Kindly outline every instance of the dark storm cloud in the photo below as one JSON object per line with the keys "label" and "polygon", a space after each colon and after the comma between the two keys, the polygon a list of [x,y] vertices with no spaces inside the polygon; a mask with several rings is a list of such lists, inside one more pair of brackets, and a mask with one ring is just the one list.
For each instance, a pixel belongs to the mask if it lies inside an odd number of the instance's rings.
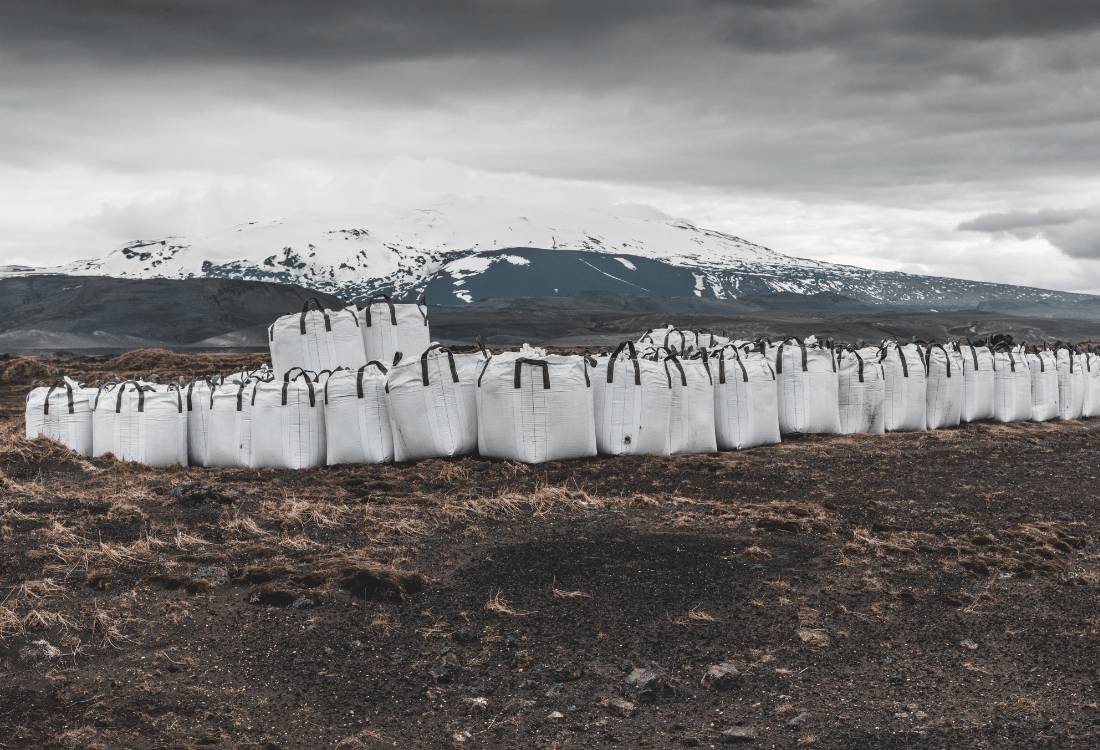
{"label": "dark storm cloud", "polygon": [[1017,210],[1001,213],[992,213],[984,214],[959,224],[957,230],[966,231],[993,232],[1006,232],[1014,230],[1026,230],[1041,227],[1068,224],[1089,215],[1089,209],[1041,209],[1033,211]]}
{"label": "dark storm cloud", "polygon": [[885,34],[952,39],[1022,38],[1083,32],[1100,26],[1100,4],[1094,0],[674,0],[328,0],[319,3],[296,0],[4,0],[0,40],[25,54],[45,57],[90,55],[115,61],[190,59],[205,61],[224,59],[347,61],[491,54],[558,47],[565,54],[577,47],[599,44],[618,31],[642,27],[654,35],[645,42],[661,47],[676,43],[676,30],[691,29],[737,47],[776,51],[851,44],[868,36]]}
{"label": "dark storm cloud", "polygon": [[1087,259],[1100,258],[1100,211],[1093,207],[1063,209],[1015,210],[1010,212],[985,214],[959,224],[958,230],[1008,234],[1020,240],[1025,240],[1040,237],[1071,257]]}

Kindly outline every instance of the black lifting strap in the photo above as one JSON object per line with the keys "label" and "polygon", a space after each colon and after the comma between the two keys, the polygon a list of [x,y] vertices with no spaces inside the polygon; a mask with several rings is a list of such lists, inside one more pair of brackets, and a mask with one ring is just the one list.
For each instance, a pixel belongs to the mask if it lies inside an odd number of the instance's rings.
{"label": "black lifting strap", "polygon": [[838,352],[837,361],[839,361],[843,356],[845,352],[849,352],[856,361],[858,368],[858,381],[862,383],[864,380],[864,362],[862,358],[855,349],[849,347]]}
{"label": "black lifting strap", "polygon": [[542,360],[527,358],[520,358],[515,361],[514,380],[514,388],[519,389],[521,386],[521,367],[525,364],[542,368],[543,384],[543,389],[550,389],[549,364],[546,360]]}
{"label": "black lifting strap", "polygon": [[620,343],[611,355],[608,362],[607,373],[607,383],[613,383],[614,364],[617,358],[624,348],[628,348],[629,354],[629,358],[633,363],[635,379],[634,379],[635,385],[640,385],[640,369],[635,346],[633,342],[628,340]]}
{"label": "black lifting strap", "polygon": [[979,371],[979,364],[975,346],[970,341],[969,337],[966,338],[967,343],[971,348],[975,371]]}
{"label": "black lifting strap", "polygon": [[665,349],[669,352],[664,361],[664,365],[670,389],[672,386],[672,382],[671,375],[668,369],[668,362],[671,361],[679,371],[683,388],[687,386],[687,381],[685,372],[677,356],[671,350]]}
{"label": "black lifting strap", "polygon": [[[147,390],[151,391],[154,390],[151,386],[143,386],[135,381],[129,380],[122,383],[119,387],[116,402],[116,413],[121,413],[122,398],[127,384],[132,383],[137,391],[139,396],[138,403],[138,412],[144,412],[144,392]],[[180,406],[182,412],[182,402]]]}
{"label": "black lifting strap", "polygon": [[743,362],[740,357],[737,347],[732,345],[725,345],[719,352],[719,384],[726,384],[725,369],[725,352],[727,348],[732,350],[743,375],[743,382],[748,382],[747,370]]}
{"label": "black lifting strap", "polygon": [[[315,391],[313,383],[310,379],[307,371],[304,370],[292,379],[296,380],[303,375],[308,388],[310,403],[310,408],[315,407],[316,403]],[[284,381],[282,389],[282,405],[286,406],[288,402],[288,390],[290,382],[289,376]]]}
{"label": "black lifting strap", "polygon": [[306,317],[309,310],[310,304],[315,304],[317,308],[322,314],[324,318],[326,331],[331,331],[331,323],[328,315],[319,301],[315,298],[310,298],[304,303],[300,318],[300,335],[306,335]]}
{"label": "black lifting strap", "polygon": [[[795,337],[786,340],[777,348],[776,369],[776,374],[782,374],[782,352],[788,341],[794,341],[798,343],[801,348],[802,360],[802,371],[808,371],[808,357],[806,347],[802,339]],[[834,368],[835,371],[835,363]]]}
{"label": "black lifting strap", "polygon": [[428,327],[428,322],[426,296],[425,294],[422,294],[419,301],[417,302],[417,306],[423,318],[425,327]]}
{"label": "black lifting strap", "polygon": [[708,375],[708,379],[712,387],[713,385],[713,377],[710,370],[709,363],[709,357],[708,353],[706,349],[701,349],[700,351],[703,364],[706,371]]}
{"label": "black lifting strap", "polygon": [[1011,350],[1011,346],[1003,342],[997,345],[994,349],[994,353],[995,352],[1004,348],[1004,350],[1008,355],[1010,359],[1010,369],[1013,373],[1016,371],[1015,366],[1015,361]]}
{"label": "black lifting strap", "polygon": [[[903,377],[908,378],[909,374],[908,371],[907,360],[902,350],[902,346],[895,338],[896,350],[898,351],[903,370]],[[888,347],[884,346],[882,351],[881,360],[885,360],[888,355],[889,350]]]}
{"label": "black lifting strap", "polygon": [[[387,368],[379,361],[371,361],[357,370],[357,398],[360,399],[364,398],[363,383],[364,372],[368,367],[375,366],[384,375],[388,372]],[[327,381],[326,383],[326,404],[327,402]]]}
{"label": "black lifting strap", "polygon": [[384,299],[389,308],[390,314],[390,323],[396,327],[397,323],[395,307],[389,295],[383,294],[374,294],[367,302],[364,309],[367,327],[372,327],[372,319],[371,308],[375,300],[380,298]]}
{"label": "black lifting strap", "polygon": [[68,414],[75,414],[74,399],[74,393],[71,385],[63,379],[59,379],[50,387],[46,395],[43,414],[49,415],[49,402],[50,396],[59,385],[64,385],[67,391],[67,398]]}
{"label": "black lifting strap", "polygon": [[433,349],[438,349],[447,354],[453,382],[459,382],[459,378],[453,354],[449,349],[440,344],[434,344],[426,349],[421,356],[422,382],[424,386],[429,386],[428,359],[429,354]]}
{"label": "black lifting strap", "polygon": [[951,371],[951,362],[949,354],[942,344],[934,343],[928,347],[928,353],[927,366],[930,372],[930,367],[931,351],[933,347],[937,347],[944,351],[946,363],[946,377],[949,378],[952,376]]}

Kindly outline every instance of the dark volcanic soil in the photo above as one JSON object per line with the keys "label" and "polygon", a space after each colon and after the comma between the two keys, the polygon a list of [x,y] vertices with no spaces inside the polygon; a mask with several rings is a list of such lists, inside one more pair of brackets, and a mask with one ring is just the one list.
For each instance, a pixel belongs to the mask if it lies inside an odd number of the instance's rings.
{"label": "dark volcanic soil", "polygon": [[[745,747],[814,748],[1100,747],[1095,480],[1100,422],[983,424],[929,433],[807,438],[738,453],[569,461],[533,467],[473,458],[406,465],[333,467],[300,472],[147,468],[107,460],[87,462],[51,443],[19,439],[25,384],[0,385],[0,633],[0,748],[465,748],[716,747],[746,739]],[[707,668],[725,663],[741,675],[707,687]],[[653,663],[656,678],[640,688],[629,683]]]}

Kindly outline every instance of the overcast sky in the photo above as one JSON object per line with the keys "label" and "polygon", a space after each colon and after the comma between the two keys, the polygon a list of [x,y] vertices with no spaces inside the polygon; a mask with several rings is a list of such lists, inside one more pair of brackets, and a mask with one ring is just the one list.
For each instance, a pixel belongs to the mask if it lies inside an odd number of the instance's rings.
{"label": "overcast sky", "polygon": [[0,260],[44,265],[104,254],[129,239],[200,235],[240,222],[272,219],[302,209],[328,208],[368,216],[371,201],[459,186],[498,185],[502,172],[540,196],[591,195],[614,202],[643,203],[793,255],[873,267],[1100,293],[1100,2],[1093,0],[286,0],[0,0]]}

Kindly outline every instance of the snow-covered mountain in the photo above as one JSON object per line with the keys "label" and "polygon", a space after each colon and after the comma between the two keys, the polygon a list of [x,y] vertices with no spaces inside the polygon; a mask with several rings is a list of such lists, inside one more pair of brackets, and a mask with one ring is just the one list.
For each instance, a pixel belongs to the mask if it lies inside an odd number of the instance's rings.
{"label": "snow-covered mountain", "polygon": [[172,238],[132,241],[102,258],[72,263],[49,272],[129,278],[229,278],[297,284],[357,301],[380,291],[405,299],[429,290],[434,304],[459,305],[487,297],[563,296],[584,290],[607,290],[654,297],[695,296],[727,299],[781,292],[810,294],[829,291],[871,303],[924,308],[971,308],[994,299],[1029,304],[1065,304],[1091,297],[1030,288],[863,269],[788,256],[725,233],[702,228],[643,207],[627,206],[607,210],[554,208],[513,203],[497,198],[447,197],[416,208],[371,205],[353,220],[308,214],[264,223],[248,223],[198,239]]}

